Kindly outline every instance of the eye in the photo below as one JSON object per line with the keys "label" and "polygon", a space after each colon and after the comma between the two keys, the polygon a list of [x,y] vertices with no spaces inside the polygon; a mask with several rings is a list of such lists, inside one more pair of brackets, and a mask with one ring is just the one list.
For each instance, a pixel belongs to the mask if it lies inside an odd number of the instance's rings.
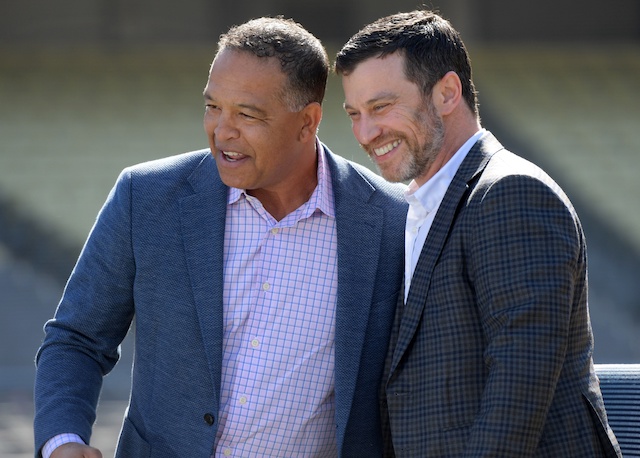
{"label": "eye", "polygon": [[390,105],[388,103],[384,103],[380,104],[374,105],[373,110],[374,112],[378,112],[381,111],[386,108],[386,107]]}
{"label": "eye", "polygon": [[239,115],[240,116],[246,119],[251,120],[257,119],[257,118],[253,116],[243,112],[240,112]]}

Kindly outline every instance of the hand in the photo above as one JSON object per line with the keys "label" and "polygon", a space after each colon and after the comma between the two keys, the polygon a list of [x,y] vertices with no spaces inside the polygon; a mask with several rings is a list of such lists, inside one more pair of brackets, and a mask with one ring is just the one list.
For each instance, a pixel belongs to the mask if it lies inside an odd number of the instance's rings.
{"label": "hand", "polygon": [[52,458],[102,458],[102,453],[97,449],[84,444],[74,443],[66,443],[56,448],[49,457]]}

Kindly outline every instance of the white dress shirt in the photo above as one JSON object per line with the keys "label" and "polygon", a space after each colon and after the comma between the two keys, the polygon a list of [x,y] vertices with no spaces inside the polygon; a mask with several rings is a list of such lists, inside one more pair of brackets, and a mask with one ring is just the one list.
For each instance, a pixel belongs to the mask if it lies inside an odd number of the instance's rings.
{"label": "white dress shirt", "polygon": [[406,303],[409,292],[412,277],[429,231],[439,207],[460,165],[472,147],[486,130],[481,129],[468,139],[442,168],[422,186],[419,187],[413,179],[405,193],[405,198],[409,204],[406,223],[405,236],[405,280],[404,299]]}

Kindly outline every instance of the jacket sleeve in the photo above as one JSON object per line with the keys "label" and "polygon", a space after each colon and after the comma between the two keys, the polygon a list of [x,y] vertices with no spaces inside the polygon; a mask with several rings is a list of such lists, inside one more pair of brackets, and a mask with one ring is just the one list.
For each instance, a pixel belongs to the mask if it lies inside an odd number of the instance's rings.
{"label": "jacket sleeve", "polygon": [[573,304],[583,300],[576,297],[583,290],[586,273],[586,259],[584,239],[575,213],[559,190],[534,177],[514,175],[500,179],[486,189],[478,208],[478,223],[471,241],[471,270],[483,332],[487,341],[484,357],[488,372],[479,412],[470,433],[466,456],[531,456],[537,449],[565,360],[569,338]]}
{"label": "jacket sleeve", "polygon": [[54,317],[45,324],[45,338],[36,356],[35,407],[34,431],[36,456],[43,445],[48,439],[60,433],[76,433],[87,443],[89,443],[103,376],[109,373],[119,359],[119,346],[126,335],[134,314],[133,296],[132,292],[135,268],[132,250],[130,204],[130,175],[125,171],[120,176],[100,212],[68,281]]}

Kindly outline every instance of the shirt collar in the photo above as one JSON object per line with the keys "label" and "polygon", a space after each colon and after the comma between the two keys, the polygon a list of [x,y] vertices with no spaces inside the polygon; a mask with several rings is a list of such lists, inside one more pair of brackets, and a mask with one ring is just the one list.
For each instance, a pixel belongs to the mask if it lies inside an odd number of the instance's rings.
{"label": "shirt collar", "polygon": [[[315,210],[319,210],[326,215],[331,217],[335,217],[335,212],[330,170],[327,163],[326,153],[324,148],[317,137],[316,140],[316,150],[318,154],[317,179],[318,183],[309,200],[300,208],[305,208],[305,216],[310,216]],[[228,205],[234,204],[242,198],[246,199],[249,196],[245,189],[230,187],[228,194]]]}
{"label": "shirt collar", "polygon": [[419,187],[416,182],[412,180],[405,192],[405,198],[409,204],[411,212],[418,218],[423,218],[430,213],[437,209],[453,179],[460,165],[472,147],[482,135],[486,129],[481,129],[467,140],[441,169],[423,185]]}
{"label": "shirt collar", "polygon": [[331,172],[328,165],[325,149],[316,137],[316,149],[318,153],[318,169],[317,174],[318,184],[309,201],[311,208],[319,210],[328,216],[335,217],[334,199],[333,190],[331,179]]}

